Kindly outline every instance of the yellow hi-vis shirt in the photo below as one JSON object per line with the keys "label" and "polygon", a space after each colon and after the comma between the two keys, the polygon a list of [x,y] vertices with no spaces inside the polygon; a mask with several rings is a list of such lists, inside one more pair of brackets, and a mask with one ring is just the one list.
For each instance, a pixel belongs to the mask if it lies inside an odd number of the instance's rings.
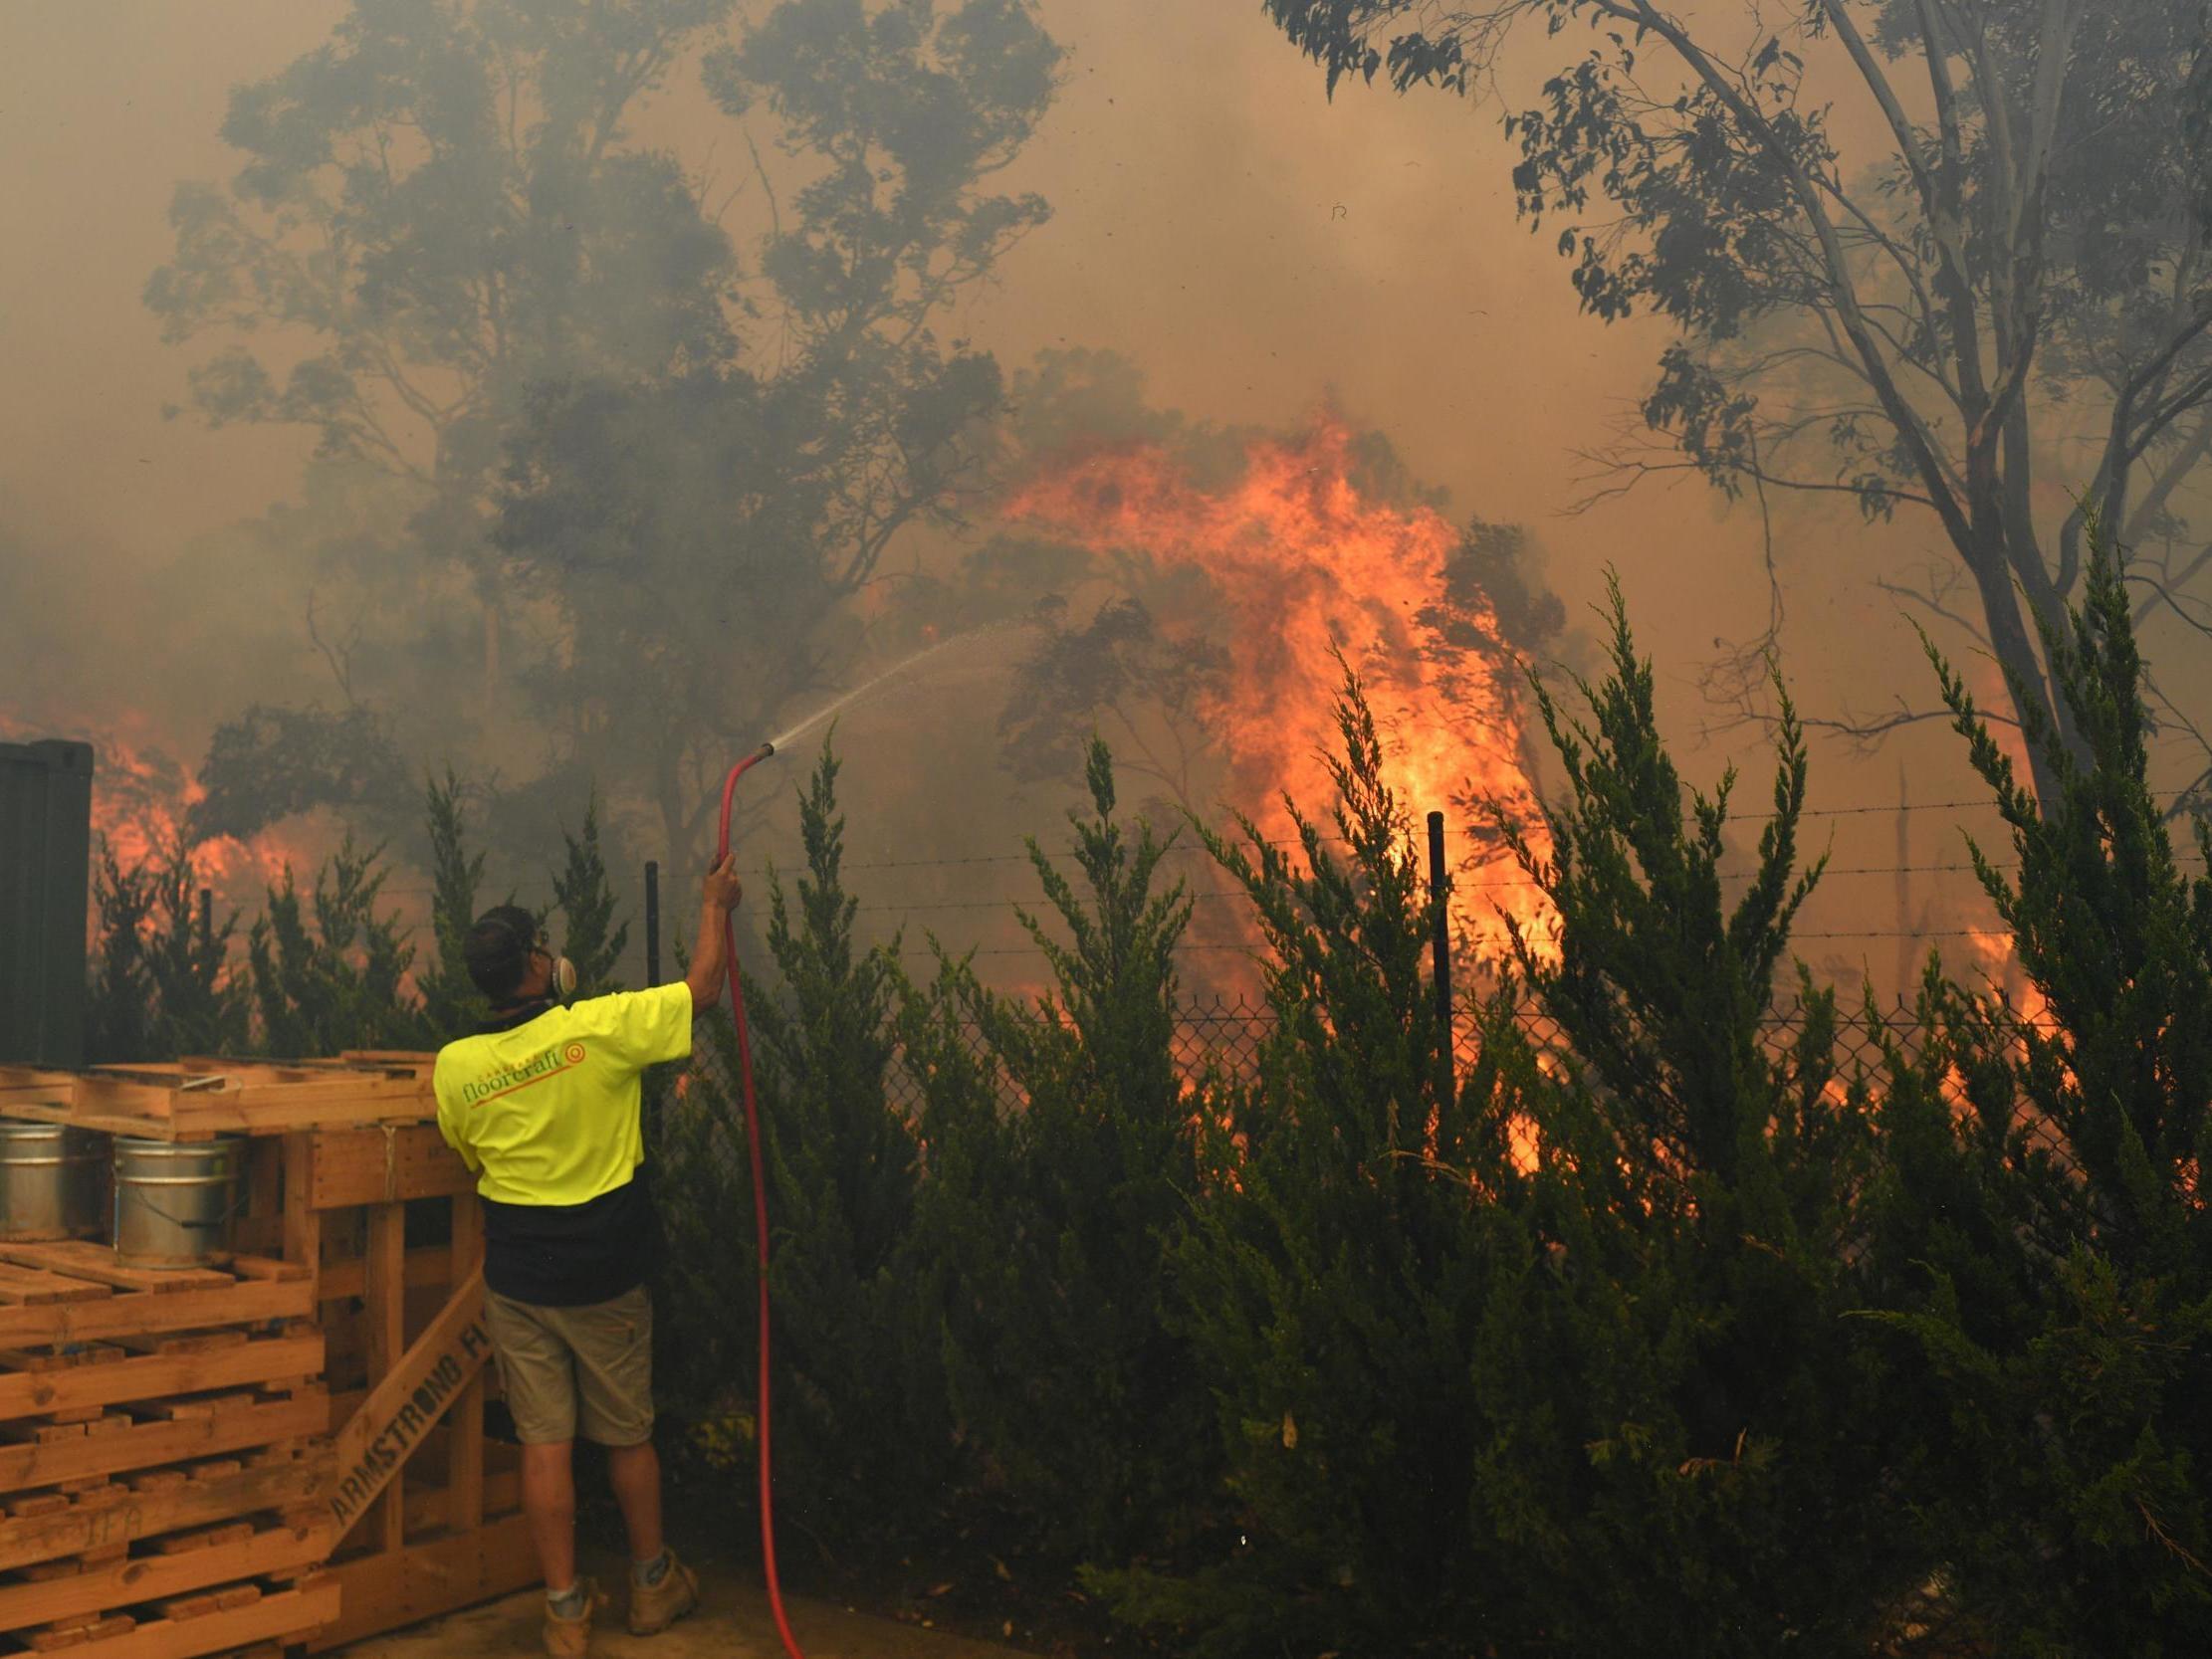
{"label": "yellow hi-vis shirt", "polygon": [[438,1051],[433,1077],[440,1133],[479,1177],[479,1194],[504,1203],[536,1206],[580,1204],[627,1183],[643,1159],[640,1072],[646,1065],[685,1058],[691,1053],[693,1009],[689,984],[679,981],[639,992],[610,994],[551,1009],[512,1028],[458,1039]]}

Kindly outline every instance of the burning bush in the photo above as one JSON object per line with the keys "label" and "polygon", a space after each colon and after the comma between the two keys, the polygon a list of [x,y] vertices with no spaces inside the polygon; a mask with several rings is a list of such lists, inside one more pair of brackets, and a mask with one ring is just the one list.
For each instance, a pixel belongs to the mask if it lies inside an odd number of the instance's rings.
{"label": "burning bush", "polygon": [[[1936,660],[1955,723],[2010,825],[2017,876],[1974,849],[1982,881],[2014,936],[2041,1018],[2022,1018],[2002,995],[1970,993],[1930,971],[1911,1030],[1893,1041],[1883,1112],[1891,1145],[1878,1261],[1923,1447],[1912,1517],[1945,1569],[1962,1633],[1999,1653],[2212,1652],[2212,1424],[2203,1407],[2212,1378],[2212,1223],[2201,1181],[2212,1147],[2212,878],[2179,870],[2170,828],[2146,782],[2148,715],[2118,561],[2099,548],[2083,609],[2046,641],[2080,746],[2031,722],[2057,794],[2041,804],[2023,788],[1958,676]],[[2212,832],[2199,820],[2196,851],[2212,856]]]}
{"label": "burning bush", "polygon": [[229,966],[229,948],[236,930],[235,915],[215,922],[211,901],[205,911],[195,908],[196,873],[189,845],[180,833],[155,857],[125,866],[112,844],[103,840],[93,891],[97,924],[88,1000],[87,1052],[99,1061],[117,1062],[239,1051],[248,1040],[247,987]]}
{"label": "burning bush", "polygon": [[[1454,1090],[1423,972],[1434,916],[1374,723],[1354,684],[1340,713],[1346,750],[1332,765],[1342,857],[1318,827],[1299,819],[1302,869],[1248,825],[1252,847],[1212,843],[1250,894],[1268,936],[1277,1034],[1253,1082],[1218,1099],[1217,1179],[1173,1249],[1180,1315],[1216,1401],[1233,1530],[1217,1559],[1182,1574],[1146,1567],[1097,1575],[1130,1617],[1182,1630],[1204,1653],[1547,1651],[1766,1655],[1797,1642],[1806,1652],[1861,1652],[1885,1596],[1911,1583],[1916,1559],[1889,1540],[1880,1475],[1887,1445],[1843,1313],[1859,1304],[1858,1203],[1874,1141],[1858,1095],[1832,1093],[1830,1004],[1813,995],[1801,1039],[1779,1058],[1759,1047],[1791,917],[1814,878],[1792,876],[1806,762],[1795,720],[1784,713],[1774,808],[1749,896],[1725,907],[1718,878],[1728,797],[1683,799],[1653,720],[1650,678],[1618,613],[1612,669],[1583,727],[1540,701],[1571,794],[1548,818],[1548,857],[1519,841],[1521,862],[1558,912],[1560,959],[1522,938],[1521,971],[1575,1054],[1563,1070],[1541,1066],[1517,1027],[1510,984],[1482,1011],[1479,1061]],[[1529,1118],[1538,1130],[1533,1157],[1515,1132]]]}
{"label": "burning bush", "polygon": [[1515,1179],[1488,1066],[1461,1092],[1449,1088],[1448,1037],[1436,1016],[1425,970],[1438,896],[1426,893],[1374,721],[1355,684],[1338,710],[1345,753],[1329,762],[1343,847],[1292,807],[1297,859],[1244,819],[1245,843],[1209,834],[1210,850],[1248,892],[1266,938],[1268,996],[1277,1024],[1249,1083],[1213,1082],[1200,1096],[1206,1198],[1190,1210],[1171,1248],[1174,1323],[1200,1359],[1195,1383],[1215,1404],[1210,1457],[1226,1470],[1210,1553],[1091,1573],[1128,1618],[1177,1629],[1203,1653],[1417,1651],[1425,1638],[1453,1631],[1471,1643],[1488,1627],[1475,1609],[1506,1594],[1494,1543],[1470,1530],[1469,1498],[1482,1422],[1468,1367],[1503,1264],[1515,1251],[1509,1212],[1492,1200]]}

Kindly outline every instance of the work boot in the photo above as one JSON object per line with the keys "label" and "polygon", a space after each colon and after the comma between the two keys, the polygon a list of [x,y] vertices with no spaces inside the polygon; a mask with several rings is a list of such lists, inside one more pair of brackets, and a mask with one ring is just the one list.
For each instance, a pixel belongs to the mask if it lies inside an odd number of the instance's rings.
{"label": "work boot", "polygon": [[699,1595],[697,1574],[677,1558],[671,1550],[666,1569],[656,1584],[649,1585],[638,1582],[633,1572],[627,1626],[632,1635],[653,1635],[697,1607]]}
{"label": "work boot", "polygon": [[587,1652],[594,1610],[608,1601],[593,1579],[581,1579],[583,1593],[581,1611],[568,1617],[557,1613],[550,1599],[547,1604],[543,1632],[545,1649],[551,1659],[583,1659]]}

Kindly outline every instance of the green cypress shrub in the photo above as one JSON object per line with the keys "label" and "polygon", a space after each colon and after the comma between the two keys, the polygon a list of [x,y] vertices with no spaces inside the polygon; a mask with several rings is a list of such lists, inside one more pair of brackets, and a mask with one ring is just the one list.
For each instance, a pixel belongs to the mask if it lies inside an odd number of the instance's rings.
{"label": "green cypress shrub", "polygon": [[407,992],[404,978],[415,954],[396,916],[377,912],[384,880],[380,847],[361,848],[349,834],[319,871],[312,893],[304,903],[289,864],[279,885],[268,887],[265,913],[253,924],[248,940],[249,973],[262,1051],[283,1058],[332,1056],[352,1048],[414,1048],[427,1041],[419,1004]]}
{"label": "green cypress shrub", "polygon": [[102,836],[93,875],[95,928],[86,1015],[86,1054],[93,1063],[122,1063],[156,1058],[155,1028],[158,1012],[147,959],[146,939],[155,904],[151,874],[142,863],[126,870],[106,838]]}
{"label": "green cypress shrub", "polygon": [[157,1008],[155,1048],[162,1056],[242,1054],[249,1042],[249,994],[244,974],[233,969],[229,956],[237,925],[235,912],[216,920],[211,906],[203,929],[197,909],[198,879],[181,832],[150,876],[153,926],[145,947],[145,962]]}
{"label": "green cypress shrub", "polygon": [[230,942],[236,932],[235,914],[201,928],[197,907],[198,882],[189,847],[180,831],[158,856],[125,869],[104,841],[95,873],[96,937],[88,1007],[88,1055],[98,1064],[240,1053],[249,1041],[246,984],[229,962]]}
{"label": "green cypress shrub", "polygon": [[443,780],[426,778],[424,799],[433,880],[431,913],[435,957],[419,981],[425,1026],[431,1042],[446,1043],[473,1032],[489,1010],[469,975],[463,948],[475,921],[487,855],[469,849],[461,780],[449,765]]}
{"label": "green cypress shrub", "polygon": [[[1891,1149],[1881,1204],[1884,1325],[1897,1336],[1925,1437],[1914,1511],[1943,1565],[1938,1600],[1970,1637],[2003,1654],[2194,1655],[2212,1651],[2212,1525],[2205,1497],[2212,1442],[2212,1220],[2201,1185],[2212,1136],[2212,879],[2182,872],[2169,824],[2147,782],[2150,718],[2118,561],[2099,549],[2081,608],[2047,634],[2048,656],[2075,723],[2079,747],[2040,726],[2024,733],[2048,758],[2057,791],[2041,802],[2019,783],[1959,676],[1930,651],[1971,759],[2002,809],[2017,867],[1973,847],[1981,881],[2008,927],[2041,1005],[2032,1015],[1999,994],[1950,986],[1932,966],[1919,1001],[1917,1042],[1893,1041],[1884,1115]],[[2203,822],[2194,826],[2197,855],[2212,854]]]}
{"label": "green cypress shrub", "polygon": [[1684,786],[1658,729],[1651,665],[1638,656],[1616,584],[1608,678],[1583,690],[1589,716],[1570,721],[1540,687],[1538,702],[1567,782],[1548,818],[1550,855],[1520,851],[1560,918],[1556,958],[1521,938],[1519,958],[1535,1002],[1565,1040],[1561,1072],[1533,1093],[1542,1154],[1532,1179],[1511,1196],[1550,1269],[1474,1354],[1489,1444],[1480,1498],[1532,1598],[1522,1639],[1565,1653],[1678,1655],[1864,1654],[1924,1567],[1894,1516],[1899,1427],[1883,1413],[1883,1369],[1860,1321],[1876,1141],[1865,1080],[1838,1075],[1835,997],[1786,963],[1789,928],[1826,862],[1797,860],[1808,765],[1802,729],[1781,683],[1771,803],[1743,869],[1731,857],[1732,767],[1711,795]]}
{"label": "green cypress shrub", "polygon": [[[912,1286],[912,1232],[919,1168],[915,1129],[887,1095],[896,947],[860,950],[853,939],[857,901],[842,884],[843,820],[836,807],[837,759],[828,743],[798,802],[806,867],[789,890],[770,872],[767,940],[780,983],[745,982],[768,1178],[774,1311],[774,1466],[779,1516],[838,1555],[891,1548],[939,1495],[953,1442],[926,1344],[934,1322]],[[716,1048],[713,1068],[694,1068],[682,1097],[664,1113],[660,1183],[672,1238],[669,1329],[685,1333],[673,1373],[693,1402],[695,1445],[722,1471],[753,1468],[757,1271],[751,1182],[734,1027],[721,1018],[701,1026]]]}
{"label": "green cypress shrub", "polygon": [[[1833,1000],[1795,975],[1796,1033],[1775,1052],[1761,1037],[1778,1012],[1789,924],[1819,873],[1795,868],[1807,762],[1796,718],[1784,699],[1772,806],[1741,894],[1725,889],[1732,774],[1711,797],[1685,790],[1658,732],[1650,666],[1639,660],[1616,593],[1611,673],[1576,723],[1538,693],[1567,780],[1541,856],[1514,825],[1503,826],[1559,915],[1558,952],[1522,939],[1524,991],[1564,1036],[1564,1053],[1539,1065],[1507,982],[1478,1012],[1480,1060],[1445,1099],[1424,964],[1435,896],[1421,893],[1409,824],[1385,787],[1373,726],[1352,685],[1345,700],[1336,824],[1346,852],[1301,818],[1299,860],[1263,843],[1216,850],[1251,893],[1271,948],[1270,995],[1280,1025],[1253,1084],[1222,1096],[1230,1145],[1174,1256],[1180,1309],[1216,1400],[1237,1524],[1234,1547],[1197,1572],[1104,1575],[1124,1614],[1174,1630],[1201,1654],[1861,1654],[1921,1565],[1889,1517],[1890,1430],[1873,1409],[1882,1374],[1855,1321],[1874,1145],[1864,1089],[1836,1075]],[[1535,1127],[1534,1153],[1512,1153],[1518,1122]]]}
{"label": "green cypress shrub", "polygon": [[573,962],[577,977],[576,998],[601,995],[622,988],[619,977],[620,963],[628,941],[628,922],[616,920],[617,903],[603,858],[595,788],[588,794],[581,829],[575,834],[562,830],[564,855],[562,868],[552,876],[556,908],[562,917],[562,934],[556,944]]}
{"label": "green cypress shrub", "polygon": [[[1191,914],[1181,882],[1156,893],[1160,863],[1172,844],[1140,817],[1133,834],[1118,817],[1111,754],[1095,737],[1086,761],[1093,816],[1071,816],[1079,886],[1031,840],[1028,852],[1052,918],[1017,912],[1047,961],[1053,986],[1031,1002],[986,992],[960,963],[942,963],[934,1006],[908,1009],[929,1099],[921,1127],[929,1161],[919,1217],[919,1246],[938,1277],[950,1400],[994,1493],[1017,1511],[1039,1551],[1064,1560],[1122,1561],[1137,1549],[1171,1544],[1207,1486],[1206,1410],[1183,1341],[1166,1323],[1163,1271],[1167,1238],[1196,1193],[1192,1115],[1173,1059],[1174,951]],[[963,1018],[977,1029],[983,1062],[962,1060]]]}

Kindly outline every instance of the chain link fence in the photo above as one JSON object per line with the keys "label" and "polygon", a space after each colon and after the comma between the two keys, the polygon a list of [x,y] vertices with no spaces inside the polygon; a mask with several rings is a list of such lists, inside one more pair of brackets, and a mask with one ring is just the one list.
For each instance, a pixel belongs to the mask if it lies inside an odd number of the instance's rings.
{"label": "chain link fence", "polygon": [[[1264,1003],[1239,994],[1186,1001],[1178,1010],[1171,1045],[1179,1071],[1192,1080],[1211,1075],[1234,1082],[1255,1076],[1263,1046],[1276,1027],[1275,1013]],[[1834,1056],[1838,1076],[1848,1081],[1859,1069],[1873,1077],[1884,1064],[1881,1039],[1862,1017],[1838,1019]],[[1539,1009],[1523,1009],[1519,1023],[1537,1051],[1564,1055],[1569,1045],[1558,1023]],[[1454,1024],[1455,1062],[1462,1075],[1477,1059],[1478,1035],[1474,1021],[1462,1015]],[[922,1104],[919,1086],[902,1068],[894,1066],[886,1086],[894,1105],[917,1112]],[[1801,1018],[1782,1014],[1764,1023],[1770,1047],[1779,1054],[1803,1027]],[[981,1029],[970,1024],[965,1032],[975,1052],[984,1053]]]}
{"label": "chain link fence", "polygon": [[[1241,993],[1187,999],[1178,1010],[1171,1042],[1179,1072],[1192,1080],[1210,1076],[1230,1081],[1248,1080],[1256,1075],[1263,1047],[1277,1025],[1273,1010],[1263,1001]],[[1898,1044],[1909,1057],[1916,1035],[1908,1022],[1882,1032],[1863,1014],[1837,1014],[1831,1059],[1838,1081],[1847,1084],[1862,1076],[1877,1087],[1885,1067],[1884,1040]],[[1564,1032],[1552,1017],[1530,1005],[1519,1013],[1520,1026],[1538,1052],[1564,1056],[1570,1048]],[[892,1106],[918,1116],[923,1104],[921,1085],[895,1060],[885,1079]],[[1762,1031],[1770,1052],[1779,1057],[1804,1029],[1803,1015],[1784,1010],[1762,1022]],[[1462,1075],[1477,1059],[1478,1033],[1474,1021],[1462,1013],[1454,1032],[1455,1061]],[[719,1084],[728,1084],[715,1049],[702,1045],[693,1064]],[[973,1051],[982,1057],[987,1047],[981,1027],[969,1023],[964,1032]],[[1010,1084],[1000,1075],[1009,1107],[1018,1103]],[[2042,1139],[2056,1145],[2056,1132],[2045,1128]]]}

